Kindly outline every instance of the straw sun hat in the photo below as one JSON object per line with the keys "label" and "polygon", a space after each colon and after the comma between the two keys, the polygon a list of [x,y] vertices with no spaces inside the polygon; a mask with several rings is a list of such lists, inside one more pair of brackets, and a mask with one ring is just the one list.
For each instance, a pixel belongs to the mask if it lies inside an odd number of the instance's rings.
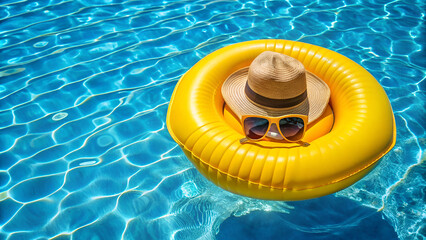
{"label": "straw sun hat", "polygon": [[283,54],[269,51],[265,51],[256,57],[249,67],[242,68],[231,74],[225,81],[222,87],[222,94],[226,103],[240,119],[244,115],[256,115],[274,117],[290,114],[299,114],[308,116],[308,123],[315,121],[324,111],[328,103],[330,96],[330,90],[326,83],[310,72],[306,71],[302,63],[296,59]]}

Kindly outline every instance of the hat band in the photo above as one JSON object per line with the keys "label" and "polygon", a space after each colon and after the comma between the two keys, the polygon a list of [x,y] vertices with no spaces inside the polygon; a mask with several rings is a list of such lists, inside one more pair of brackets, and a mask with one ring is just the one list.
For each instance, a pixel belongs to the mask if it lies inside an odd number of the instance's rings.
{"label": "hat band", "polygon": [[245,86],[245,93],[250,100],[261,105],[272,108],[288,108],[299,104],[303,102],[307,97],[307,90],[295,97],[286,99],[274,99],[265,97],[253,91],[247,83]]}

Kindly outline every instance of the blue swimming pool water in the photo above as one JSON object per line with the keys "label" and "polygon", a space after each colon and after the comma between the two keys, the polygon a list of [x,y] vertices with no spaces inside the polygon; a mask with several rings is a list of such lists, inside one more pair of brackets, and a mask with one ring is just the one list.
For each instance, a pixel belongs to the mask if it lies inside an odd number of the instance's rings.
{"label": "blue swimming pool water", "polygon": [[[2,0],[0,4],[0,239],[266,239],[422,239],[426,238],[425,89],[425,10],[424,1],[405,0],[249,1],[183,1],[53,0],[24,1]],[[365,178],[351,187],[330,196],[299,202],[280,202],[256,200],[228,193],[204,179],[187,160],[178,146],[172,140],[165,126],[165,117],[171,94],[180,76],[199,60],[211,52],[232,43],[262,38],[280,38],[312,43],[344,54],[370,71],[384,88],[391,101],[397,124],[397,142],[392,151],[383,158],[379,166]]]}

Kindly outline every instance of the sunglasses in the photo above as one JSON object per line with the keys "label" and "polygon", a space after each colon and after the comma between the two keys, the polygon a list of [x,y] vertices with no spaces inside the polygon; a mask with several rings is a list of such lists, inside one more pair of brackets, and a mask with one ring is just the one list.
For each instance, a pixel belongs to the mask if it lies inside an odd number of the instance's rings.
{"label": "sunglasses", "polygon": [[271,128],[272,124],[276,124],[278,130],[281,135],[286,141],[291,142],[299,142],[303,137],[305,133],[308,118],[306,115],[293,114],[277,117],[269,117],[253,115],[248,115],[242,116],[242,124],[244,132],[246,137],[240,140],[241,143],[244,143],[248,141],[259,141],[263,139],[267,134]]}

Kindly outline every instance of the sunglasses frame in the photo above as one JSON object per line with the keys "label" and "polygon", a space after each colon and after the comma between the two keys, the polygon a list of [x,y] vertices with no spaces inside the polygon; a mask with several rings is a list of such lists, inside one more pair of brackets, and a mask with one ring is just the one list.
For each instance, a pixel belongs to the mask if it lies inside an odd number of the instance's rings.
{"label": "sunglasses frame", "polygon": [[[289,115],[285,115],[277,117],[270,117],[255,115],[243,115],[241,119],[241,126],[242,126],[245,137],[246,138],[241,139],[239,143],[244,143],[248,141],[253,142],[255,142],[260,141],[266,137],[273,123],[274,124],[275,123],[280,134],[282,138],[288,142],[301,142],[306,132],[307,125],[308,121],[308,116],[299,114],[287,114]],[[304,124],[303,131],[301,138],[298,140],[290,140],[284,136],[284,135],[281,131],[279,123],[280,120],[285,118],[289,118],[292,117],[297,117],[303,120]],[[245,119],[250,118],[248,117],[253,117],[260,118],[268,120],[269,124],[269,125],[266,132],[265,133],[262,137],[258,139],[254,139],[250,138],[246,135],[245,134],[244,123]]]}

